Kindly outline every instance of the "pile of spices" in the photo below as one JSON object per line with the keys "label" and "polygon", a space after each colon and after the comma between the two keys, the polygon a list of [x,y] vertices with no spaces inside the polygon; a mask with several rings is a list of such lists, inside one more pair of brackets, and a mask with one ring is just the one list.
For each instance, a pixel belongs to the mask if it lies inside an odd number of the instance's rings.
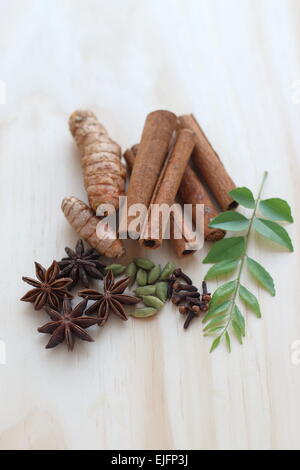
{"label": "pile of spices", "polygon": [[[116,281],[110,269],[105,275],[105,266],[100,260],[100,255],[93,248],[84,245],[83,241],[79,239],[74,250],[68,247],[64,248],[68,256],[58,262],[54,261],[47,270],[36,261],[35,266],[37,279],[22,277],[23,281],[34,287],[20,299],[23,301],[32,303],[35,310],[43,310],[48,314],[52,321],[39,328],[38,332],[52,335],[46,347],[48,349],[53,348],[61,343],[66,342],[69,351],[73,350],[75,337],[88,342],[95,341],[84,330],[94,325],[104,326],[110,313],[114,313],[126,321],[127,317],[123,305],[133,305],[141,301],[139,297],[123,294],[130,281],[130,277]],[[88,289],[79,291],[79,295],[85,298],[73,308],[70,300],[74,298],[72,292],[78,283],[90,287],[90,282],[99,280],[104,277],[104,289],[103,293],[96,290]],[[87,308],[88,300],[96,300],[94,304]],[[89,316],[96,311],[97,316]],[[123,267],[122,272],[127,268]]]}
{"label": "pile of spices", "polygon": [[[52,321],[39,328],[37,332],[50,334],[51,337],[45,349],[52,349],[65,341],[69,351],[73,350],[76,337],[84,341],[93,342],[94,340],[85,330],[94,325],[102,327],[106,324],[110,314],[116,315],[123,320],[128,320],[127,306],[138,306],[129,314],[135,318],[143,319],[155,316],[164,306],[167,301],[171,299],[173,303],[180,306],[180,311],[187,314],[187,319],[184,326],[186,329],[194,316],[198,316],[201,311],[205,311],[204,306],[209,302],[209,294],[205,298],[204,291],[199,305],[200,295],[197,288],[192,285],[191,279],[172,263],[168,262],[163,268],[147,258],[136,258],[127,266],[119,264],[104,265],[98,253],[92,248],[85,245],[82,240],[78,240],[74,250],[66,246],[65,250],[68,256],[58,262],[54,261],[46,271],[39,263],[35,263],[37,280],[23,276],[24,281],[35,287],[22,297],[22,301],[31,302],[36,310],[44,310],[49,316]],[[82,285],[86,288],[78,291],[77,295],[85,300],[72,307],[73,292],[77,285]],[[103,277],[103,288],[91,288],[90,283],[100,282]],[[134,287],[134,296],[127,290]],[[186,311],[182,310],[184,304]]]}
{"label": "pile of spices", "polygon": [[174,271],[175,267],[174,263],[168,262],[162,269],[160,265],[155,265],[152,261],[146,258],[136,258],[126,267],[116,264],[105,267],[117,275],[122,274],[124,271],[129,278],[128,286],[132,287],[135,283],[137,286],[134,291],[135,294],[143,306],[137,308],[129,314],[136,318],[147,318],[156,315],[162,308],[167,300],[168,280],[170,274]]}
{"label": "pile of spices", "polygon": [[202,295],[196,286],[194,286],[192,280],[178,267],[170,276],[168,282],[168,296],[174,305],[179,306],[179,312],[184,315],[186,315],[186,319],[184,325],[184,329],[187,329],[194,318],[200,315],[201,312],[206,313],[209,307],[209,303],[211,299],[211,295],[207,292],[207,285],[205,281],[202,284]]}
{"label": "pile of spices", "polygon": [[[111,226],[98,227],[100,219],[97,214],[100,205],[105,204],[107,208],[104,216],[119,208],[119,196],[125,194],[126,171],[121,159],[122,153],[121,148],[110,136],[93,112],[86,110],[77,110],[69,118],[69,128],[80,152],[84,181],[89,203],[85,203],[73,196],[64,198],[62,208],[65,217],[81,238],[74,249],[66,248],[66,256],[46,269],[36,262],[36,279],[24,277],[24,281],[34,287],[20,300],[32,303],[36,310],[45,310],[52,320],[37,331],[52,335],[46,348],[52,348],[65,341],[69,350],[73,350],[75,337],[91,342],[93,338],[84,330],[96,324],[102,327],[106,325],[109,315],[113,314],[126,321],[129,316],[125,306],[136,306],[129,314],[136,318],[146,318],[156,315],[170,299],[186,317],[184,328],[188,327],[192,319],[208,309],[210,297],[204,282],[202,294],[193,284],[189,277],[169,261],[163,268],[146,258],[136,258],[127,266],[120,264],[104,265],[100,256],[108,258],[119,258],[125,254],[124,244]],[[134,146],[124,154],[129,169],[132,173],[128,188],[128,206],[135,203],[144,204],[148,209],[139,237],[139,243],[146,248],[159,248],[162,244],[164,236],[161,218],[152,217],[151,204],[166,204],[170,206],[175,202],[193,204],[192,220],[196,223],[196,204],[204,204],[204,234],[206,240],[215,241],[224,237],[226,231],[208,226],[218,212],[211,196],[205,188],[205,182],[223,210],[236,204],[226,193],[235,186],[202,130],[193,116],[177,116],[170,111],[158,110],[147,115],[139,145]],[[197,250],[197,242],[191,226],[185,220],[182,238],[178,239],[175,235],[178,226],[176,210],[170,215],[171,241],[173,249],[179,257],[193,255]],[[79,286],[78,295],[85,299],[72,307],[74,289]],[[146,221],[157,235],[149,237],[145,229]],[[131,218],[126,216],[126,231]],[[192,164],[200,171],[201,176],[193,169]],[[119,233],[123,230],[121,221]],[[131,296],[130,289],[136,294]],[[206,181],[201,181],[203,175]]]}
{"label": "pile of spices", "polygon": [[[131,176],[128,184],[127,209],[134,204],[143,204],[148,209],[139,223],[141,230],[130,233],[145,249],[161,248],[165,234],[160,211],[153,211],[153,204],[172,207],[170,218],[170,236],[173,249],[178,257],[193,255],[198,249],[197,238],[193,232],[192,222],[197,227],[197,205],[204,204],[204,239],[215,243],[204,260],[203,264],[213,264],[204,279],[210,279],[237,271],[237,279],[226,283],[215,291],[212,300],[204,280],[201,293],[186,273],[169,261],[163,268],[146,258],[136,258],[127,266],[120,264],[104,265],[99,257],[120,258],[125,254],[125,248],[115,229],[107,224],[100,224],[100,206],[105,205],[101,215],[107,216],[119,208],[119,196],[125,195],[126,171],[121,159],[122,149],[110,136],[93,112],[79,109],[70,116],[69,127],[80,152],[85,186],[89,205],[74,197],[65,197],[62,203],[62,210],[67,220],[81,238],[74,249],[66,248],[67,257],[45,269],[41,264],[35,262],[36,278],[23,277],[23,281],[33,287],[20,300],[32,303],[35,310],[45,310],[52,320],[37,330],[52,336],[45,348],[52,348],[65,341],[69,350],[73,350],[75,337],[92,343],[92,338],[85,330],[94,325],[105,326],[111,313],[124,320],[128,319],[127,306],[138,306],[129,314],[136,318],[147,318],[156,315],[169,299],[185,317],[184,328],[188,328],[192,320],[204,312],[205,334],[215,336],[211,350],[216,349],[224,338],[230,351],[229,327],[242,344],[245,333],[245,320],[236,302],[238,296],[260,319],[261,315],[258,299],[241,282],[242,270],[246,265],[251,274],[271,295],[275,295],[274,281],[268,272],[258,263],[247,255],[248,239],[252,230],[293,252],[293,246],[287,231],[278,222],[294,222],[287,202],[278,198],[262,200],[261,195],[267,175],[265,172],[257,199],[247,187],[237,188],[199,124],[193,115],[176,116],[173,112],[158,110],[147,115],[139,144],[125,151],[124,156]],[[182,224],[180,204],[192,204],[191,226],[185,219]],[[126,232],[134,217],[126,210],[119,226],[119,234]],[[78,284],[86,288],[77,294],[85,299],[72,307],[73,291]],[[241,214],[232,212],[239,205],[253,210],[250,220]],[[245,235],[223,239],[227,230],[238,232],[245,230]],[[103,280],[103,288],[89,285]],[[127,291],[135,286],[134,295]],[[177,238],[179,226],[182,237]],[[257,211],[266,218],[258,218]]]}
{"label": "pile of spices", "polygon": [[[218,228],[210,227],[210,223],[218,214],[220,209],[225,210],[236,207],[236,203],[227,193],[236,187],[216,153],[193,115],[177,116],[172,112],[164,110],[158,110],[149,114],[146,118],[139,145],[135,145],[124,153],[128,168],[132,174],[129,180],[127,199],[127,206],[134,204],[144,204],[148,209],[144,219],[141,223],[141,233],[130,233],[145,248],[156,249],[161,246],[164,238],[164,229],[160,215],[153,214],[152,204],[166,204],[170,206],[175,202],[193,205],[192,220],[196,226],[197,213],[196,208],[197,204],[204,204],[204,238],[209,241],[217,241],[224,237],[225,231]],[[84,182],[88,197],[89,206],[75,197],[66,197],[62,203],[62,209],[67,219],[80,236],[92,246],[95,250],[109,258],[116,258],[125,255],[125,249],[121,239],[117,238],[112,228],[108,227],[101,232],[95,230],[100,219],[96,216],[97,210],[101,204],[105,204],[107,208],[103,215],[107,215],[114,209],[118,209],[120,196],[124,194],[125,188],[126,171],[121,161],[121,147],[109,135],[94,113],[88,110],[77,110],[70,116],[69,127],[81,154]],[[170,232],[172,246],[178,257],[192,256],[199,248],[197,238],[188,222],[184,221],[181,239],[176,236],[180,207],[170,215]],[[127,228],[132,220],[132,216],[125,215],[119,226],[120,233],[127,232]],[[219,209],[214,203],[215,198],[219,205]]]}

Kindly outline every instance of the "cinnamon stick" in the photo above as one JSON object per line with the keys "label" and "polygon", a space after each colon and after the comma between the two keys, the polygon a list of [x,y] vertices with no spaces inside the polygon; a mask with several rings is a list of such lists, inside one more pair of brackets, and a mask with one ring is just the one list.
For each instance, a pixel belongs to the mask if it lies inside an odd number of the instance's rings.
{"label": "cinnamon stick", "polygon": [[[175,218],[173,213],[171,213],[170,218],[170,240],[174,250],[178,257],[186,257],[192,255],[199,249],[196,242],[194,234],[193,235],[192,230],[188,225],[186,221],[183,221],[182,227],[180,227],[182,235],[183,235],[181,239],[175,239]],[[138,143],[131,148],[126,150],[124,154],[124,157],[126,161],[129,172],[131,172],[135,161],[136,155],[138,148]],[[176,211],[176,205],[175,208]]]}
{"label": "cinnamon stick", "polygon": [[135,145],[125,151],[123,155],[127,164],[127,166],[129,173],[131,173],[134,165],[138,149],[138,144]]}
{"label": "cinnamon stick", "polygon": [[193,204],[192,213],[192,218],[195,225],[196,223],[196,204],[204,204],[204,236],[206,241],[216,241],[220,240],[225,236],[225,232],[223,230],[210,228],[209,225],[212,219],[216,217],[218,213],[206,190],[194,170],[188,165],[185,170],[184,176],[183,176],[179,190],[179,196],[184,204]]}
{"label": "cinnamon stick", "polygon": [[[218,215],[218,213],[209,195],[194,170],[193,170],[189,164],[186,168],[180,184],[178,194],[181,200],[185,204],[191,204],[194,206],[197,204],[204,204],[204,236],[206,241],[217,241],[221,239],[225,236],[225,232],[223,230],[210,228],[209,224],[212,219]],[[134,164],[135,158],[138,148],[138,143],[130,149],[126,150],[124,157],[127,163],[127,165],[130,171]],[[196,224],[196,210],[193,206],[192,215],[194,224]],[[172,239],[173,246],[180,244],[179,243],[178,239],[174,244]],[[178,251],[182,251],[180,247]]]}
{"label": "cinnamon stick", "polygon": [[[176,128],[177,123],[177,119],[176,115],[168,111],[160,110],[151,113],[147,116],[136,158],[135,164],[133,168],[127,194],[127,206],[129,210],[132,205],[139,203],[149,207],[150,202],[166,156],[172,135]],[[134,216],[126,216],[126,220],[122,220],[120,226],[120,233],[125,232],[125,227],[124,222],[127,230],[131,221],[134,220]],[[130,235],[136,236],[136,232]]]}
{"label": "cinnamon stick", "polygon": [[198,251],[200,247],[195,235],[193,232],[191,227],[187,224],[186,219],[184,222],[179,228],[181,235],[182,233],[182,238],[176,238],[175,233],[175,227],[177,223],[177,220],[180,220],[180,214],[177,215],[176,212],[178,207],[176,204],[174,207],[174,213],[171,213],[170,218],[170,237],[171,243],[176,254],[180,257],[186,257],[192,255]]}
{"label": "cinnamon stick", "polygon": [[143,247],[156,249],[161,246],[164,233],[164,229],[159,212],[155,213],[152,204],[159,206],[163,204],[169,207],[173,205],[181,180],[195,144],[195,134],[191,131],[187,129],[180,129],[177,134],[176,139],[171,145],[168,158],[167,158],[159,179],[153,192],[148,213],[140,239],[140,243]]}
{"label": "cinnamon stick", "polygon": [[228,195],[228,192],[236,187],[232,179],[228,174],[219,157],[213,148],[194,116],[192,115],[184,115],[179,117],[180,126],[191,130],[197,135],[196,144],[192,156],[194,164],[197,169],[206,182],[221,208],[224,211],[237,207],[237,203]]}

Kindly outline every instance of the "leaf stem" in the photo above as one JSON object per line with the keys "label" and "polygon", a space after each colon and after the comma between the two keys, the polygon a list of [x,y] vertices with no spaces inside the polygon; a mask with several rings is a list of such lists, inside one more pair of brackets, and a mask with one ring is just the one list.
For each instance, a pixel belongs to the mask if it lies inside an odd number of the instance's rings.
{"label": "leaf stem", "polygon": [[249,241],[250,236],[253,224],[261,197],[264,186],[268,175],[268,171],[265,171],[263,177],[259,190],[258,195],[255,201],[255,205],[253,211],[250,221],[248,229],[245,236],[245,248],[243,253],[241,257],[241,261],[238,272],[235,289],[233,295],[230,306],[230,312],[228,321],[223,330],[220,336],[222,337],[226,333],[231,322],[233,318],[235,304],[241,283],[241,277],[243,270],[244,264],[247,256],[247,252]]}

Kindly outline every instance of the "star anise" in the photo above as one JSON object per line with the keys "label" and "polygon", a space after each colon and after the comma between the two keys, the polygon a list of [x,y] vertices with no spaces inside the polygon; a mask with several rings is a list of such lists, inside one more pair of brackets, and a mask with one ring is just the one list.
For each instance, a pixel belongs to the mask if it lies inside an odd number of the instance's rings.
{"label": "star anise", "polygon": [[46,350],[55,347],[64,341],[66,341],[69,351],[73,349],[75,341],[74,335],[84,341],[94,342],[93,338],[86,333],[85,329],[98,323],[98,319],[94,317],[82,316],[87,305],[88,299],[85,299],[78,304],[74,309],[72,309],[71,302],[66,296],[63,301],[63,310],[61,314],[55,310],[48,307],[44,308],[49,315],[52,321],[37,329],[41,333],[51,334],[50,340],[46,346]]}
{"label": "star anise", "polygon": [[22,277],[22,280],[35,288],[27,292],[20,300],[33,303],[35,310],[39,310],[47,305],[55,309],[59,310],[62,301],[65,295],[70,298],[74,297],[65,289],[72,283],[72,279],[68,278],[62,278],[58,279],[59,267],[57,262],[53,261],[51,265],[47,270],[36,261],[35,264],[37,280],[27,277]]}
{"label": "star anise", "polygon": [[103,271],[104,265],[99,261],[100,257],[99,253],[92,248],[85,248],[83,241],[79,239],[74,250],[68,247],[65,248],[66,254],[69,256],[64,258],[58,263],[61,270],[60,277],[70,277],[73,281],[70,288],[73,288],[78,282],[82,283],[85,287],[89,287],[89,278],[99,279],[103,279]]}
{"label": "star anise", "polygon": [[129,285],[131,278],[127,277],[117,281],[115,281],[112,271],[110,270],[104,278],[104,294],[96,290],[88,289],[80,291],[78,295],[95,301],[87,310],[86,313],[90,314],[96,311],[99,319],[99,326],[103,326],[106,322],[110,313],[112,312],[123,320],[127,320],[128,318],[123,305],[132,305],[140,302],[139,298],[129,295],[124,294],[125,289]]}

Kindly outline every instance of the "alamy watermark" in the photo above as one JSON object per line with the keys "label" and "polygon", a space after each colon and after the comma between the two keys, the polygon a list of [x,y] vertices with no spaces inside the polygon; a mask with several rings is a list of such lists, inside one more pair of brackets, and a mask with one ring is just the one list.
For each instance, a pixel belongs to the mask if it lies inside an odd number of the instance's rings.
{"label": "alamy watermark", "polygon": [[300,80],[294,80],[291,85],[291,95],[292,103],[296,105],[299,105],[300,103]]}
{"label": "alamy watermark", "polygon": [[300,365],[300,340],[296,340],[292,343],[291,348],[291,361],[293,365]]}
{"label": "alamy watermark", "polygon": [[186,243],[185,249],[199,250],[203,247],[204,239],[204,204],[186,204],[182,205],[175,203],[171,205],[165,204],[152,204],[148,207],[143,204],[133,204],[128,207],[126,195],[119,198],[119,212],[116,211],[114,206],[110,204],[101,204],[97,209],[97,216],[101,218],[97,226],[97,236],[101,239],[105,238],[113,240],[118,239],[135,239],[145,240],[146,246],[157,247],[161,240],[172,239],[179,240],[184,239]]}
{"label": "alamy watermark", "polygon": [[6,88],[6,82],[2,80],[0,80],[0,105],[2,104],[6,104],[7,93]]}
{"label": "alamy watermark", "polygon": [[0,365],[5,365],[6,363],[6,343],[2,340],[0,340]]}

